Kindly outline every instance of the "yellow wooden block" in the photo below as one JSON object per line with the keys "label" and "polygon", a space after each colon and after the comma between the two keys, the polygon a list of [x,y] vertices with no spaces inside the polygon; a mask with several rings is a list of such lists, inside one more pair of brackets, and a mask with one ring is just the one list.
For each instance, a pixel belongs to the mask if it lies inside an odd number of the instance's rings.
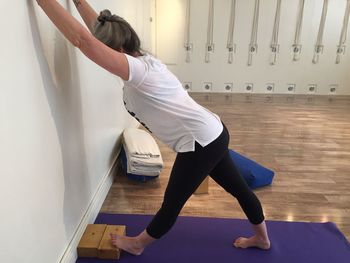
{"label": "yellow wooden block", "polygon": [[209,192],[209,177],[206,177],[206,178],[197,189],[195,192],[195,194],[208,194]]}
{"label": "yellow wooden block", "polygon": [[107,226],[106,224],[89,224],[86,229],[80,241],[77,250],[79,258],[80,257],[97,257],[98,255],[98,249],[102,238],[104,233]]}
{"label": "yellow wooden block", "polygon": [[106,228],[99,246],[98,253],[98,258],[105,259],[119,259],[120,257],[121,249],[117,248],[112,244],[110,234],[123,235],[127,234],[126,233],[126,226],[116,225],[108,225]]}

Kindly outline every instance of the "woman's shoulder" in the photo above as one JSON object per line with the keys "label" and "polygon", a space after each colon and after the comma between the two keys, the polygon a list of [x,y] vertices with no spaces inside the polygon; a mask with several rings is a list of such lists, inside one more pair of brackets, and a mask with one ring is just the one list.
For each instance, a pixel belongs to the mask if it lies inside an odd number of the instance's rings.
{"label": "woman's shoulder", "polygon": [[148,67],[154,70],[161,70],[166,69],[166,65],[159,59],[154,55],[149,53],[143,53],[143,55],[138,57],[137,58],[147,64]]}

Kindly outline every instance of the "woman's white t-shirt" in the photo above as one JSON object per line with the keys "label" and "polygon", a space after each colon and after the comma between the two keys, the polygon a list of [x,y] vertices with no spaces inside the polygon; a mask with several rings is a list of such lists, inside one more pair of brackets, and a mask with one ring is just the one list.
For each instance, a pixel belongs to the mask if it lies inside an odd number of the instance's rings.
{"label": "woman's white t-shirt", "polygon": [[125,54],[129,64],[129,81],[124,81],[123,96],[124,104],[128,112],[135,118],[150,132],[156,137],[176,152],[186,152],[195,150],[195,140],[203,147],[207,145],[214,140],[221,134],[223,127],[219,116],[198,104],[190,97],[179,81],[167,68],[163,63],[149,54],[142,55],[136,58],[129,55]]}

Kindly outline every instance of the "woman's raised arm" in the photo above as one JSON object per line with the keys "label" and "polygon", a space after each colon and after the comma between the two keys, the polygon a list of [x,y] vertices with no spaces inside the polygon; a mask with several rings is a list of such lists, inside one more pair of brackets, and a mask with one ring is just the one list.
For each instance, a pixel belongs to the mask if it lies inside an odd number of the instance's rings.
{"label": "woman's raised arm", "polygon": [[87,57],[105,69],[125,80],[129,80],[129,67],[127,59],[125,55],[110,48],[97,39],[68,12],[55,0],[36,0],[39,5],[64,36],[76,47],[80,49]]}
{"label": "woman's raised arm", "polygon": [[93,26],[97,19],[98,15],[96,11],[92,8],[86,0],[73,0],[74,3],[77,9],[85,23],[89,29],[92,34],[93,31]]}

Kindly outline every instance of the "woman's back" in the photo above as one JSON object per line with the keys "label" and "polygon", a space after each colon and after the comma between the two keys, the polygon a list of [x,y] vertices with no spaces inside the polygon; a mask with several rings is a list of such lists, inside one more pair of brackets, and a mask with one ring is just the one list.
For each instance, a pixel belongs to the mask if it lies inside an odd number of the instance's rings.
{"label": "woman's back", "polygon": [[161,61],[148,54],[136,58],[125,54],[129,64],[129,80],[125,81],[124,94],[124,104],[129,113],[134,117],[152,133],[176,152],[194,151],[195,140],[204,147],[219,136],[223,129],[223,127],[219,117],[195,102],[183,88],[180,82],[167,68]]}

